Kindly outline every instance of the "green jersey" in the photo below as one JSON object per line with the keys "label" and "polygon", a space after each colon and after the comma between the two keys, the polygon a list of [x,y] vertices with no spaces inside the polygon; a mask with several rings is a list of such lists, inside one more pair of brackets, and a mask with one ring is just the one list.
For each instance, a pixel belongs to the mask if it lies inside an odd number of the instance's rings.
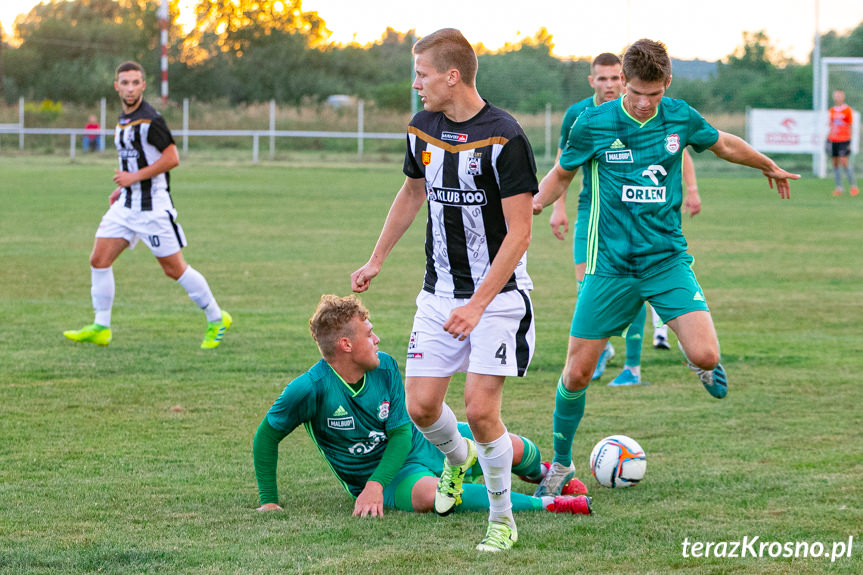
{"label": "green jersey", "polygon": [[[572,104],[565,112],[561,127],[561,134],[559,142],[559,147],[561,150],[565,149],[569,136],[570,131],[580,114],[585,110],[596,106],[596,96],[594,95]],[[587,182],[585,181],[579,194],[578,201],[578,210],[580,215],[582,210],[587,210],[589,203],[589,196],[587,192]],[[586,171],[583,179],[587,179]]]}
{"label": "green jersey", "polygon": [[682,152],[688,144],[700,153],[717,142],[718,132],[684,101],[663,97],[655,115],[643,123],[630,116],[623,107],[624,97],[584,111],[573,126],[560,159],[560,165],[567,170],[585,167],[585,186],[590,197],[587,245],[586,273],[611,277],[649,277],[691,257],[686,253],[687,245],[681,229],[680,208],[682,201]]}
{"label": "green jersey", "polygon": [[[366,373],[362,387],[356,392],[322,359],[305,373],[289,383],[268,412],[267,421],[275,429],[287,434],[302,424],[344,487],[355,497],[361,493],[368,479],[379,465],[387,440],[387,432],[411,422],[405,404],[404,388],[397,363],[391,356],[379,351],[380,365],[376,369]],[[405,462],[436,462],[439,468],[442,464],[442,455],[412,426],[412,449]]]}

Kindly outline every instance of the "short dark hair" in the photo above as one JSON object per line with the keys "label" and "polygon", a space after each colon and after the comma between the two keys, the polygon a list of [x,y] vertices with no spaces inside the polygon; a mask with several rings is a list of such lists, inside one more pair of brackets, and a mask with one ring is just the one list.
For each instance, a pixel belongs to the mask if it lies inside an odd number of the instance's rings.
{"label": "short dark hair", "polygon": [[131,71],[140,71],[143,80],[145,77],[145,71],[143,67],[138,63],[134,61],[125,61],[119,65],[116,69],[115,74],[115,80],[119,78],[119,74],[122,72]]}
{"label": "short dark hair", "polygon": [[615,54],[606,52],[598,55],[593,61],[591,65],[591,72],[593,72],[596,66],[612,66],[621,64],[621,59]]}
{"label": "short dark hair", "polygon": [[671,78],[672,65],[664,43],[647,39],[640,39],[628,48],[623,58],[623,73],[627,81],[636,78],[646,82],[666,81]]}
{"label": "short dark hair", "polygon": [[431,51],[431,60],[433,65],[438,72],[444,72],[449,69],[454,68],[459,71],[463,82],[470,87],[474,87],[478,66],[477,56],[471,45],[458,29],[450,28],[445,28],[436,31],[422,38],[415,43],[412,50],[415,55]]}

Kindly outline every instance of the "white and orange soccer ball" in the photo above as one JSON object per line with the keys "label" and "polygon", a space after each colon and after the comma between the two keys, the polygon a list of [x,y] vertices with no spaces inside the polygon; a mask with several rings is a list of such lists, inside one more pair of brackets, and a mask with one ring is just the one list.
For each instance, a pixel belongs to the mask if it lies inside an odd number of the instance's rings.
{"label": "white and orange soccer ball", "polygon": [[614,435],[605,438],[598,442],[593,449],[590,456],[590,469],[595,479],[603,486],[613,488],[629,487],[640,482],[645,475],[646,467],[646,460],[645,453],[637,441],[625,435]]}

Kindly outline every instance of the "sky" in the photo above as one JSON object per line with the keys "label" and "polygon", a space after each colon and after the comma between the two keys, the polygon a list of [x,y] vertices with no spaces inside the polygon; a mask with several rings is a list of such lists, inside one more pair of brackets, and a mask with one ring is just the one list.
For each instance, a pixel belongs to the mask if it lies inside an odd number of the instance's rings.
{"label": "sky", "polygon": [[[458,27],[472,43],[482,43],[491,50],[531,35],[544,26],[552,34],[557,56],[591,57],[603,51],[621,52],[628,43],[643,37],[665,42],[673,58],[719,60],[733,52],[743,41],[742,32],[764,30],[775,48],[800,62],[807,61],[812,48],[817,23],[822,33],[832,30],[845,34],[863,21],[863,0],[725,0],[707,3],[696,0],[601,0],[602,14],[590,13],[590,7],[601,3],[576,0],[535,0],[525,3],[502,0],[436,0],[424,2],[401,0],[303,0],[303,10],[318,12],[332,33],[329,40],[342,44],[354,41],[364,44],[379,39],[388,26],[400,31],[414,29],[421,36],[443,27]],[[10,32],[15,17],[30,10],[39,0],[0,0],[0,24]],[[182,0],[189,6],[194,0]]]}

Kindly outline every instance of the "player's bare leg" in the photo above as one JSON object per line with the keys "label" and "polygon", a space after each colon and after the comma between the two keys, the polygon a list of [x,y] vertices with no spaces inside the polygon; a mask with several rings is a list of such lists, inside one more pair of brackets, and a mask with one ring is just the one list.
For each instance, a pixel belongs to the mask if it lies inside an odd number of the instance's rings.
{"label": "player's bare leg", "polygon": [[668,326],[677,334],[679,346],[686,358],[690,368],[697,373],[703,385],[712,396],[718,399],[724,398],[727,393],[727,377],[720,361],[719,344],[710,312],[698,310],[681,315],[668,322]]}

